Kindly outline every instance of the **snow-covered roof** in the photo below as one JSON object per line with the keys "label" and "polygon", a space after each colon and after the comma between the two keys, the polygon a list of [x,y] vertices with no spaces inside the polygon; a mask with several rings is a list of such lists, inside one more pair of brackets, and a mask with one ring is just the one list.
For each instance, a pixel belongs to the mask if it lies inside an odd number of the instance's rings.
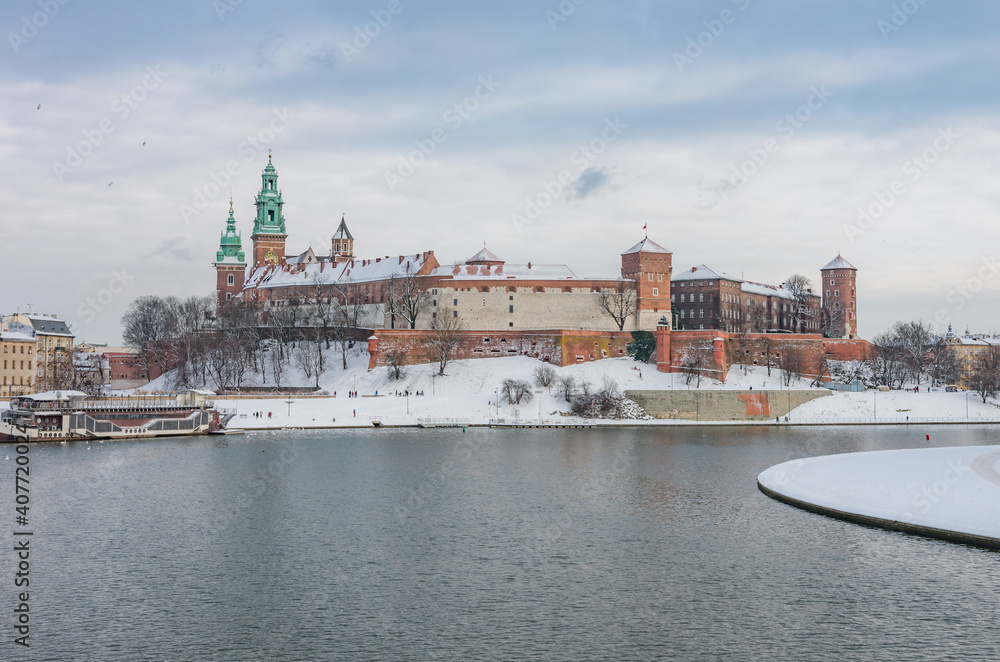
{"label": "snow-covered roof", "polygon": [[417,271],[425,264],[425,254],[410,255],[362,260],[354,260],[332,264],[325,261],[309,264],[291,266],[287,265],[256,267],[248,278],[246,288],[270,288],[304,286],[314,285],[318,281],[322,286],[346,282],[367,282],[387,279],[394,275],[400,276],[405,274],[408,263],[413,273]]}
{"label": "snow-covered roof", "polygon": [[442,266],[433,270],[430,275],[440,277],[464,280],[471,279],[511,279],[534,280],[559,280],[576,279],[580,278],[566,265],[541,265],[533,264],[466,264],[450,266]]}
{"label": "snow-covered roof", "polygon": [[8,332],[0,332],[0,340],[11,341],[35,341],[35,338],[29,334],[25,333],[12,331]]}
{"label": "snow-covered roof", "polygon": [[774,286],[758,283],[744,281],[741,285],[741,290],[749,294],[755,294],[767,296],[772,296],[784,299],[792,300],[796,299],[788,288]]}
{"label": "snow-covered roof", "polygon": [[65,321],[43,316],[33,316],[29,315],[28,318],[35,332],[47,335],[55,335],[73,337],[73,335]]}
{"label": "snow-covered roof", "polygon": [[318,259],[311,247],[304,252],[294,257],[286,257],[286,263],[291,264],[309,264],[318,261]]}
{"label": "snow-covered roof", "polygon": [[466,264],[471,264],[489,262],[497,262],[504,263],[501,259],[485,247],[475,255],[467,260],[466,259]]}
{"label": "snow-covered roof", "polygon": [[621,254],[623,255],[643,252],[652,253],[663,253],[670,254],[671,252],[646,237],[641,241],[626,251]]}
{"label": "snow-covered roof", "polygon": [[724,273],[717,272],[710,268],[707,265],[703,264],[682,272],[675,272],[670,281],[712,280],[726,280],[738,282],[740,279],[729,276]]}
{"label": "snow-covered roof", "polygon": [[20,397],[36,401],[65,401],[71,398],[82,397],[87,397],[87,394],[79,391],[69,390],[63,391],[50,391],[34,394],[25,395]]}
{"label": "snow-covered roof", "polygon": [[839,269],[850,269],[857,270],[854,266],[838,254],[838,256],[832,260],[820,270]]}
{"label": "snow-covered roof", "polygon": [[994,345],[1000,345],[1000,338],[990,336],[968,335],[962,336],[952,336],[946,339],[950,342],[965,345],[985,346]]}

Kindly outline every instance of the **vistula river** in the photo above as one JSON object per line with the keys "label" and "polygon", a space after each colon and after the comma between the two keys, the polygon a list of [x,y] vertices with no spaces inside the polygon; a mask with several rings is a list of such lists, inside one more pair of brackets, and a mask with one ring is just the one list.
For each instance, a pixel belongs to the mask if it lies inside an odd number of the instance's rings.
{"label": "vistula river", "polygon": [[[968,445],[997,443],[997,427],[709,427],[595,430],[395,430],[260,432],[239,436],[142,441],[35,445],[30,448],[30,649],[15,644],[17,558],[10,543],[0,552],[0,660],[652,660],[657,659],[806,660],[1000,659],[1000,556],[995,552],[857,526],[788,507],[757,492],[755,475],[780,461],[826,453],[927,446]],[[14,449],[0,446],[2,533],[8,540],[15,529]]]}

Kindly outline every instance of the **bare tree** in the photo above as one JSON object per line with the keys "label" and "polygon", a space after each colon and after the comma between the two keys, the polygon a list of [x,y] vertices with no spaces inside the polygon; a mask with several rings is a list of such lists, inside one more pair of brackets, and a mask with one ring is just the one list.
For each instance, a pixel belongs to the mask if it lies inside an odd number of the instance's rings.
{"label": "bare tree", "polygon": [[784,286],[792,296],[793,300],[793,329],[795,332],[802,333],[806,326],[807,321],[812,318],[812,312],[808,303],[811,292],[811,282],[809,278],[800,274],[794,274],[787,279]]}
{"label": "bare tree", "polygon": [[844,310],[838,306],[831,305],[823,308],[821,312],[822,316],[821,329],[824,336],[830,338],[841,338],[844,334]]}
{"label": "bare tree", "polygon": [[874,337],[866,352],[865,361],[870,371],[872,382],[876,385],[886,386],[892,389],[901,389],[909,370],[905,361],[902,349],[896,335],[890,332],[885,332]]}
{"label": "bare tree", "polygon": [[941,385],[947,385],[956,382],[959,378],[961,372],[956,354],[949,345],[939,339],[934,347],[932,364],[930,368],[930,375],[934,384]]}
{"label": "bare tree", "polygon": [[555,378],[555,371],[551,366],[545,365],[535,367],[534,375],[536,383],[543,388],[547,388],[551,386]]}
{"label": "bare tree", "polygon": [[806,354],[801,348],[792,346],[786,346],[778,357],[778,365],[782,372],[781,379],[785,386],[789,386],[794,378],[804,376],[806,370],[807,360]]}
{"label": "bare tree", "polygon": [[506,400],[509,404],[520,404],[529,402],[533,399],[533,394],[531,386],[528,382],[521,380],[516,380],[508,378],[501,383],[500,392],[501,397]]}
{"label": "bare tree", "polygon": [[973,364],[970,385],[981,398],[984,404],[989,399],[996,398],[1000,388],[1000,346],[988,345],[984,351],[977,355]]}
{"label": "bare tree", "polygon": [[168,339],[174,335],[173,323],[174,319],[169,306],[162,298],[155,296],[141,296],[131,302],[121,320],[122,328],[122,337],[125,344],[138,350],[139,356],[147,375],[151,374],[151,366],[155,363],[165,364],[166,346]]}
{"label": "bare tree", "polygon": [[385,358],[389,374],[396,380],[401,379],[405,373],[405,367],[406,353],[399,349],[391,349],[385,353]]}
{"label": "bare tree", "polygon": [[577,387],[576,379],[571,375],[565,375],[558,378],[557,383],[558,387],[564,398],[568,403],[571,399]]}
{"label": "bare tree", "polygon": [[600,308],[610,316],[618,326],[619,331],[622,331],[627,320],[636,313],[637,300],[635,284],[632,280],[619,279],[614,287],[601,289],[599,301]]}
{"label": "bare tree", "polygon": [[909,376],[918,386],[921,382],[921,378],[933,363],[934,357],[933,348],[934,338],[933,329],[930,324],[919,321],[911,322],[896,322],[888,332],[893,336],[901,358],[908,368]]}
{"label": "bare tree", "polygon": [[765,333],[770,326],[770,317],[765,303],[759,299],[753,298],[748,298],[748,304],[745,303],[742,328],[751,333]]}
{"label": "bare tree", "polygon": [[448,362],[454,358],[460,346],[465,325],[457,313],[448,307],[443,307],[438,312],[432,323],[433,334],[428,341],[428,347],[436,359],[439,365],[438,376],[443,376]]}
{"label": "bare tree", "polygon": [[430,296],[423,283],[417,276],[411,263],[407,262],[403,274],[395,273],[388,280],[386,284],[386,300],[387,312],[390,316],[390,322],[391,328],[395,328],[395,320],[397,316],[404,320],[410,329],[415,329],[417,319],[421,312],[425,310],[430,300]]}

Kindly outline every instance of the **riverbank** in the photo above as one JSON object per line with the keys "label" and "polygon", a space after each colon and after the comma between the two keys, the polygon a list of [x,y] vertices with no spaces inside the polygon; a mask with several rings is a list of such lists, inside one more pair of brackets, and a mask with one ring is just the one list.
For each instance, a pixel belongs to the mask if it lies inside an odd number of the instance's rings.
{"label": "riverbank", "polygon": [[768,496],[800,508],[855,523],[984,547],[1000,548],[1000,474],[996,468],[1000,460],[1000,446],[974,446],[850,453],[794,460],[771,467],[758,475],[758,487]]}

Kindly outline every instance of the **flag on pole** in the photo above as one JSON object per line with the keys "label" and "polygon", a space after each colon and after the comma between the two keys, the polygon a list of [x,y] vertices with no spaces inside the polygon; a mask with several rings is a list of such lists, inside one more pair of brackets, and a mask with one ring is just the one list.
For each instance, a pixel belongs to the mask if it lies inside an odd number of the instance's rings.
{"label": "flag on pole", "polygon": [[646,230],[647,229],[647,225],[645,224],[644,223],[643,230]]}

